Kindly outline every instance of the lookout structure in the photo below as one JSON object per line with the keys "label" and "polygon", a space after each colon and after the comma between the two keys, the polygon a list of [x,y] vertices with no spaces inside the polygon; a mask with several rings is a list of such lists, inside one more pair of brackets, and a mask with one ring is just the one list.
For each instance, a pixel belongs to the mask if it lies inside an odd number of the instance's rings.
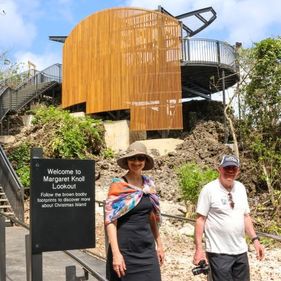
{"label": "lookout structure", "polygon": [[[210,98],[212,94],[233,85],[239,80],[235,58],[235,49],[227,43],[213,40],[195,39],[190,38],[210,24],[216,17],[214,10],[210,7],[174,17],[160,6],[157,11],[134,8],[114,8],[98,12],[89,16],[76,25],[68,36],[50,36],[51,40],[63,42],[63,69],[62,92],[62,108],[68,108],[83,105],[87,114],[109,113],[113,115],[125,110],[130,112],[130,130],[135,131],[164,130],[179,129],[183,128],[182,99],[198,96],[205,98]],[[194,30],[182,23],[181,19],[194,16],[203,23],[198,29]],[[209,19],[204,18],[205,13],[212,13]]]}

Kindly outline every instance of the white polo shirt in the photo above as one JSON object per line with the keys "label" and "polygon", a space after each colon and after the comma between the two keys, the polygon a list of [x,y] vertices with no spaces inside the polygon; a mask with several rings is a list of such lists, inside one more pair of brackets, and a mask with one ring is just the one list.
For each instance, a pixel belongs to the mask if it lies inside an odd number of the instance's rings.
{"label": "white polo shirt", "polygon": [[228,196],[228,191],[223,187],[218,179],[217,179],[204,186],[199,196],[196,212],[206,217],[205,227],[204,229],[206,240],[206,251],[214,253],[232,254],[235,255],[247,252],[248,248],[245,239],[245,230],[244,215],[250,213],[247,197],[246,190],[243,184],[235,180],[231,192],[234,205],[234,209],[231,208]]}

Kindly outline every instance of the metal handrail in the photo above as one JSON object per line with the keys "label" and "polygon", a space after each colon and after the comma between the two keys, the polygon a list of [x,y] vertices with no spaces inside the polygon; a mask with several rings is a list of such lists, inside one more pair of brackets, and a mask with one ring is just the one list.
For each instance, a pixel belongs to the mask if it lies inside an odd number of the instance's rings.
{"label": "metal handrail", "polygon": [[[195,224],[196,221],[194,219],[190,219],[185,217],[178,216],[162,213],[161,212],[161,216],[173,219],[189,222]],[[264,237],[270,238],[274,240],[281,241],[281,236],[273,234],[266,233],[258,231],[256,232],[259,236]],[[104,206],[104,201],[100,201],[96,200],[95,202],[99,204],[99,206]]]}
{"label": "metal handrail", "polygon": [[9,88],[11,87],[6,86],[1,89],[0,90],[0,96]]}
{"label": "metal handrail", "polygon": [[[54,81],[61,82],[62,77],[61,72],[62,65],[58,63],[57,63],[48,67],[41,71],[39,71],[33,76],[28,79],[22,83],[18,85],[19,86],[15,89],[19,90],[22,87],[26,85],[30,85],[31,84],[36,85],[34,84],[38,83],[38,78],[42,76],[44,77],[45,76],[51,75],[47,73],[53,70],[58,70],[58,75],[53,75],[54,80],[51,81]],[[45,80],[44,82],[46,82]]]}
{"label": "metal handrail", "polygon": [[80,259],[74,255],[70,252],[68,251],[64,251],[64,253],[65,253],[80,264],[82,267],[94,277],[98,280],[101,281],[107,281],[109,280],[105,278],[97,272],[93,270],[85,263]]}
{"label": "metal handrail", "polygon": [[[21,90],[31,85],[35,85],[36,89],[35,93],[32,97],[28,96],[26,97],[29,102],[31,100],[38,95],[37,89],[38,85],[47,82],[55,81],[61,83],[62,79],[62,65],[57,63],[58,64],[53,64],[52,66],[48,67],[42,71],[37,72],[36,74],[23,82],[17,86],[17,88],[13,90],[8,87],[4,89],[6,90],[1,91],[0,100],[1,108],[0,117],[0,121],[2,121],[5,116],[9,111],[13,109],[13,104],[15,103],[16,105],[17,111],[19,106],[21,106],[22,105],[18,103],[18,96]],[[4,108],[4,99],[9,100],[8,105],[7,103],[5,104],[6,108]]]}
{"label": "metal handrail", "polygon": [[[101,275],[99,273],[92,269],[85,263],[79,258],[70,252],[66,250],[65,249],[64,253],[73,259],[80,264],[81,268],[82,267],[90,274],[98,280],[101,281],[109,281]],[[27,224],[10,215],[0,212],[0,216],[3,216],[7,218],[17,224],[18,224],[28,230],[30,230],[30,226]]]}
{"label": "metal handrail", "polygon": [[236,53],[235,48],[229,44],[225,42],[217,40],[206,39],[196,38],[182,38],[182,60],[184,64],[192,64],[190,63],[199,64],[211,64],[233,68],[235,70],[237,70],[238,64],[237,66]]}
{"label": "metal handrail", "polygon": [[[18,79],[22,81],[23,82],[27,79],[29,78],[29,71],[27,70],[25,71],[24,71],[20,73],[7,78],[2,79],[0,82],[0,87],[3,86],[8,86],[10,81],[11,83],[14,79]],[[39,71],[35,70],[32,72],[36,73]],[[34,75],[33,73],[32,77]]]}
{"label": "metal handrail", "polygon": [[2,187],[7,197],[13,211],[18,219],[22,221],[24,220],[24,189],[20,182],[20,181],[17,175],[7,157],[1,145],[0,146],[0,184]]}

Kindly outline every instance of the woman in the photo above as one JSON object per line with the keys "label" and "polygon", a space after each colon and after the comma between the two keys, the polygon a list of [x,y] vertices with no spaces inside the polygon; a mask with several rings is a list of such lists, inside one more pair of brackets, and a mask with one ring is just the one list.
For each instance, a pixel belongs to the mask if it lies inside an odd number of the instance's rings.
{"label": "woman", "polygon": [[111,281],[161,281],[160,268],[164,260],[164,253],[157,225],[160,221],[159,199],[156,193],[153,181],[148,177],[142,175],[142,170],[149,170],[153,168],[154,164],[153,158],[147,154],[146,148],[142,143],[136,142],[129,146],[126,155],[117,160],[117,164],[122,168],[129,171],[121,178],[114,178],[109,190],[108,197],[106,201],[106,228],[109,241],[109,246],[107,260],[107,278]]}

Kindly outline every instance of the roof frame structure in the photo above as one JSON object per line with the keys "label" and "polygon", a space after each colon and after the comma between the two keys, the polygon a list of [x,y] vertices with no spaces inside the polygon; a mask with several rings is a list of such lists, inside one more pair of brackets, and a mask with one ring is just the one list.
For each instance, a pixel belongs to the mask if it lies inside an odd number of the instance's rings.
{"label": "roof frame structure", "polygon": [[[212,7],[208,7],[196,10],[186,13],[176,16],[174,16],[166,10],[161,6],[158,6],[158,10],[161,12],[171,16],[179,20],[186,18],[195,16],[198,19],[202,22],[202,25],[196,29],[194,29],[194,30],[182,23],[182,28],[187,32],[187,36],[190,37],[191,37],[198,33],[204,29],[214,21],[217,17],[216,13]],[[209,12],[213,15],[208,19],[206,19],[203,14]]]}

